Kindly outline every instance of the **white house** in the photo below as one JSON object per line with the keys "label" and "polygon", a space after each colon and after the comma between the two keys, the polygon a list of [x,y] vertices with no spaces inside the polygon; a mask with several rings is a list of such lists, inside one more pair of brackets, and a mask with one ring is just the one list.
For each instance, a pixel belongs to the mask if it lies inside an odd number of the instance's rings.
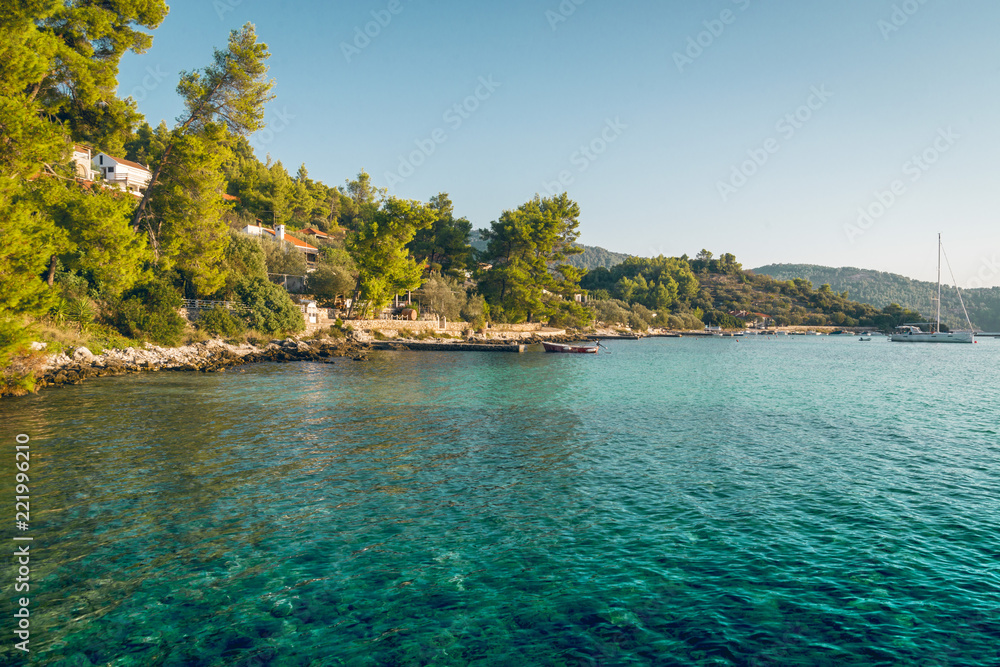
{"label": "white house", "polygon": [[136,196],[141,196],[144,192],[152,177],[150,170],[143,165],[127,160],[111,156],[105,153],[98,153],[92,160],[93,165],[105,180]]}
{"label": "white house", "polygon": [[97,177],[97,173],[93,168],[92,162],[93,158],[92,149],[86,146],[77,144],[73,146],[72,159],[75,164],[75,171],[77,178],[89,181],[94,181]]}

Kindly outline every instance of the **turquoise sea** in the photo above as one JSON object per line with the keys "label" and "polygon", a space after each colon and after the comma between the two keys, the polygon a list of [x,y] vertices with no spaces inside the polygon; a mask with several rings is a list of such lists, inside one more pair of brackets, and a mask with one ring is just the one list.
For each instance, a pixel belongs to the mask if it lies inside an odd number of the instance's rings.
{"label": "turquoise sea", "polygon": [[2,664],[91,666],[355,665],[998,665],[1000,654],[1000,342],[938,346],[826,337],[778,339],[663,339],[609,343],[613,354],[577,355],[392,352],[372,354],[372,361],[250,366],[219,374],[163,373],[104,379],[0,403],[5,458],[0,486],[13,525],[13,435],[31,436],[31,656],[12,650],[13,560],[5,559]]}

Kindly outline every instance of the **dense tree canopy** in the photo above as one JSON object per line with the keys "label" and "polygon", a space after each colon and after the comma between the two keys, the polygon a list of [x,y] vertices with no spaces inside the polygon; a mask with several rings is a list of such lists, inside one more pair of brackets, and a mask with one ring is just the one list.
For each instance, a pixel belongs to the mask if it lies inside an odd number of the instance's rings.
{"label": "dense tree canopy", "polygon": [[143,197],[133,216],[133,227],[137,228],[144,216],[152,195],[156,192],[163,168],[172,164],[173,149],[181,142],[200,135],[208,140],[219,133],[217,125],[222,125],[229,134],[244,136],[263,127],[264,107],[274,97],[271,91],[274,82],[265,78],[268,69],[266,62],[270,55],[266,45],[258,42],[254,27],[248,23],[239,30],[232,30],[226,51],[215,50],[213,63],[201,71],[182,72],[177,91],[184,101],[186,111],[178,119],[178,126],[169,135]]}
{"label": "dense tree canopy", "polygon": [[464,277],[465,270],[471,266],[473,251],[469,241],[473,225],[466,218],[454,218],[453,204],[446,193],[441,193],[431,198],[429,205],[436,215],[435,219],[431,226],[418,230],[413,240],[409,245],[410,252],[417,258],[425,260],[428,272],[436,272],[458,278]]}
{"label": "dense tree canopy", "polygon": [[355,221],[356,228],[347,235],[346,247],[356,265],[357,275],[354,297],[355,303],[360,304],[362,313],[377,312],[391,301],[394,295],[420,287],[423,269],[410,254],[407,247],[419,230],[429,227],[435,221],[436,213],[430,206],[414,201],[389,197],[377,204],[366,200],[362,202],[364,211]]}
{"label": "dense tree canopy", "polygon": [[560,308],[557,300],[572,299],[579,288],[582,270],[565,263],[566,257],[583,252],[575,243],[579,235],[579,206],[564,193],[550,198],[535,198],[513,210],[504,211],[485,233],[487,248],[481,259],[490,266],[479,275],[480,292],[486,299],[495,317],[514,322],[550,319]]}

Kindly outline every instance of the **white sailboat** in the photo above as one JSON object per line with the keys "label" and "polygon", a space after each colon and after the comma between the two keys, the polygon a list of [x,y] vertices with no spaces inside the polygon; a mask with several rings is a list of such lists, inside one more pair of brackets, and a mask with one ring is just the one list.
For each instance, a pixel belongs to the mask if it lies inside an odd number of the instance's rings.
{"label": "white sailboat", "polygon": [[918,326],[910,325],[898,326],[890,336],[890,340],[896,342],[961,343],[974,343],[974,333],[959,289],[959,296],[970,330],[965,331],[940,332],[941,316],[941,266],[942,246],[941,235],[939,232],[938,261],[937,301],[937,313],[934,331],[928,332],[922,331]]}

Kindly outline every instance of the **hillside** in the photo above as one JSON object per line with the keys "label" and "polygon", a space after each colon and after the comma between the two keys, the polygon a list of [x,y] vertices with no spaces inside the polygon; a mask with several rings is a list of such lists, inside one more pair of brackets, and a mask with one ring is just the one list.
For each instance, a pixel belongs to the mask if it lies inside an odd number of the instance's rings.
{"label": "hillside", "polygon": [[[631,255],[610,251],[601,247],[578,244],[585,252],[568,258],[567,263],[573,266],[589,270],[601,267],[609,269],[627,259]],[[486,249],[486,244],[481,235],[482,230],[474,230],[470,236],[470,244],[480,253]]]}
{"label": "hillside", "polygon": [[671,328],[700,328],[704,323],[741,329],[747,321],[767,319],[781,326],[873,327],[886,331],[903,322],[920,321],[920,313],[893,306],[879,309],[870,304],[856,302],[824,285],[815,289],[807,279],[779,281],[768,276],[745,271],[733,255],[727,253],[716,259],[709,251],[703,251],[695,258],[646,258],[632,257],[610,269],[596,268],[583,277],[580,284],[586,290],[600,320],[604,322],[628,322],[631,326],[644,323]]}
{"label": "hillside", "polygon": [[[848,292],[851,299],[882,308],[893,303],[927,314],[935,312],[936,284],[929,282],[910,279],[902,275],[852,267],[835,268],[808,264],[774,264],[753,269],[753,273],[781,280],[803,279],[808,280],[817,287],[828,283],[834,292]],[[983,330],[1000,331],[1000,288],[963,289],[962,294],[974,326]],[[944,287],[942,302],[942,319],[953,326],[962,327],[965,321],[957,294],[953,287]]]}

